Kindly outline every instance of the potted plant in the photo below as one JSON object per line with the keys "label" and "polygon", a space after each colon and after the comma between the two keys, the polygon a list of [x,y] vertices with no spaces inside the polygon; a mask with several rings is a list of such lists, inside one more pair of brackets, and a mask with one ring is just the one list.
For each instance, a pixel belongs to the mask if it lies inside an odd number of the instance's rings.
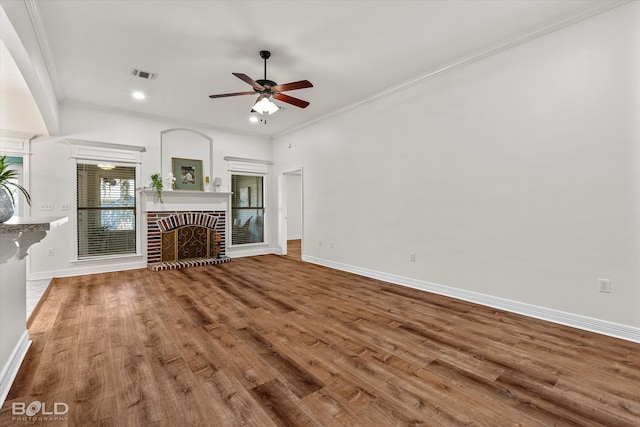
{"label": "potted plant", "polygon": [[18,172],[14,169],[9,168],[11,164],[6,155],[0,156],[0,223],[3,223],[13,216],[14,210],[13,206],[15,202],[12,191],[10,191],[14,188],[18,189],[25,197],[28,204],[31,205],[31,198],[27,190],[16,182],[15,179],[18,175]]}
{"label": "potted plant", "polygon": [[152,188],[156,189],[157,196],[161,204],[162,203],[163,203],[162,195],[163,183],[162,179],[160,175],[161,174],[156,173],[156,174],[151,175],[152,182],[151,183]]}

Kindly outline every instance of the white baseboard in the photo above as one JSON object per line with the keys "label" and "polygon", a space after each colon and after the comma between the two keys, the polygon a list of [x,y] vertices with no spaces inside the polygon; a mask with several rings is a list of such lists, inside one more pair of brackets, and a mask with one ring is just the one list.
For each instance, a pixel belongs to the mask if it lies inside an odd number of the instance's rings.
{"label": "white baseboard", "polygon": [[0,408],[1,408],[9,392],[15,378],[23,361],[32,342],[29,337],[27,329],[25,330],[2,370],[0,377]]}
{"label": "white baseboard", "polygon": [[82,275],[103,273],[129,270],[143,268],[147,267],[146,261],[143,262],[139,261],[116,263],[112,263],[104,265],[86,265],[65,269],[36,272],[29,272],[27,280],[42,280],[51,279],[55,277],[66,277]]}
{"label": "white baseboard", "polygon": [[335,262],[310,256],[303,256],[302,260],[316,264],[395,284],[450,297],[499,309],[518,314],[605,335],[630,341],[640,343],[640,328],[587,317],[576,314],[528,304],[479,293],[468,291],[447,286],[401,276]]}
{"label": "white baseboard", "polygon": [[237,246],[232,248],[227,248],[226,255],[231,258],[237,258],[255,256],[273,254],[279,255],[282,249],[260,244],[258,244],[252,247],[248,245],[248,247]]}

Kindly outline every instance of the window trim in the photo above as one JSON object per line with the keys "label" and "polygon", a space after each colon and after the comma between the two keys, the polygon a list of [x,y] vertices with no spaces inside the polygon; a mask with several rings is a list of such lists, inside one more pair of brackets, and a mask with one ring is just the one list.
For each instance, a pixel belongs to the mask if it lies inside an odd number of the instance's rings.
{"label": "window trim", "polygon": [[[141,183],[141,153],[146,151],[146,147],[104,142],[67,139],[61,142],[71,145],[71,157],[75,159],[76,179],[78,164],[98,165],[106,162],[118,166],[134,167],[136,183]],[[77,187],[72,207],[74,214],[72,224],[75,235],[73,241],[73,258],[70,263],[78,263],[119,260],[143,257],[142,248],[142,235],[143,231],[141,207],[140,201],[136,200],[135,218],[136,224],[136,244],[135,253],[123,254],[114,254],[78,258],[78,224]],[[135,192],[137,198],[139,193]]]}
{"label": "window trim", "polygon": [[228,165],[228,182],[231,187],[232,175],[245,175],[249,176],[254,175],[263,177],[263,207],[264,211],[263,232],[263,242],[259,243],[252,243],[237,245],[232,244],[232,222],[231,218],[232,214],[231,198],[229,201],[229,208],[228,212],[229,218],[226,225],[226,233],[228,237],[227,246],[231,253],[235,250],[236,251],[255,249],[256,247],[265,248],[270,247],[270,224],[268,220],[270,213],[270,199],[271,195],[270,191],[269,172],[273,162],[269,160],[243,158],[231,156],[225,156],[224,159]]}
{"label": "window trim", "polygon": [[[21,175],[22,181],[22,185],[29,193],[31,190],[31,184],[30,180],[31,174],[31,141],[36,135],[31,133],[27,133],[18,131],[0,130],[0,154],[17,157],[22,157],[23,161],[22,165],[23,169]],[[20,192],[19,197],[21,205],[21,211],[19,215],[29,217],[32,212],[31,205],[27,204],[23,196]],[[27,258],[28,262],[31,258]]]}
{"label": "window trim", "polygon": [[[69,262],[74,263],[89,261],[106,260],[121,259],[133,257],[141,257],[142,239],[141,213],[139,192],[135,190],[136,198],[135,209],[134,213],[136,233],[136,244],[135,253],[98,255],[98,256],[79,257],[78,237],[78,206],[77,201],[78,195],[76,186],[73,210],[74,212],[74,228],[75,236],[73,245],[74,249],[74,258]],[[110,161],[109,163],[116,166],[131,167],[135,168],[135,177],[136,183],[140,183],[140,165],[116,162]],[[103,160],[94,160],[76,159],[76,181],[77,179],[77,168],[79,164],[92,165],[97,165],[105,161]]]}
{"label": "window trim", "polygon": [[250,172],[234,170],[229,170],[229,183],[233,182],[232,176],[234,175],[262,177],[263,181],[262,183],[263,201],[262,207],[263,211],[263,242],[256,242],[240,244],[233,244],[232,230],[233,224],[232,225],[233,211],[234,207],[232,201],[232,197],[230,198],[229,209],[229,218],[227,226],[228,228],[227,235],[229,236],[227,248],[249,248],[253,246],[268,246],[268,229],[269,229],[267,217],[268,217],[268,192],[267,188],[268,182],[268,175],[266,172],[262,173],[258,172]]}

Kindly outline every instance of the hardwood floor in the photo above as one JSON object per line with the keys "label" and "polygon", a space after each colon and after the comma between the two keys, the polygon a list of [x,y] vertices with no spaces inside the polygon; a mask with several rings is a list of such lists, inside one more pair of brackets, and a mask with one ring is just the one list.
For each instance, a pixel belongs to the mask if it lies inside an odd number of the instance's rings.
{"label": "hardwood floor", "polygon": [[0,413],[0,426],[25,425],[28,421],[12,419],[12,405],[43,401],[50,412],[55,402],[67,403],[69,410],[57,421],[35,421],[34,425],[167,426],[203,425],[210,426],[380,426],[403,425],[443,426],[456,425],[503,426],[523,425],[640,426],[640,344],[636,344],[304,263],[293,258],[269,255],[235,260],[228,264],[160,272],[142,270],[55,279],[30,329],[33,344]]}
{"label": "hardwood floor", "polygon": [[301,249],[302,243],[301,239],[293,239],[287,241],[287,257],[297,260],[301,260]]}

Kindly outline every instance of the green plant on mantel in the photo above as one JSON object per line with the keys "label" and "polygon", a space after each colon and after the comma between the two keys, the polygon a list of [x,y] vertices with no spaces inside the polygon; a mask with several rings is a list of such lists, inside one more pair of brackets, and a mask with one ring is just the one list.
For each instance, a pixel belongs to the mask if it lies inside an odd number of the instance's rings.
{"label": "green plant on mantel", "polygon": [[18,184],[15,180],[18,176],[18,172],[14,169],[10,169],[11,162],[8,160],[6,155],[2,155],[4,156],[0,156],[0,188],[6,191],[14,204],[15,202],[11,187],[18,189],[25,197],[27,203],[31,206],[31,198],[27,190],[22,186]]}
{"label": "green plant on mantel", "polygon": [[161,175],[157,173],[152,175],[151,176],[152,181],[151,185],[156,191],[160,203],[163,203],[162,195],[163,183]]}

